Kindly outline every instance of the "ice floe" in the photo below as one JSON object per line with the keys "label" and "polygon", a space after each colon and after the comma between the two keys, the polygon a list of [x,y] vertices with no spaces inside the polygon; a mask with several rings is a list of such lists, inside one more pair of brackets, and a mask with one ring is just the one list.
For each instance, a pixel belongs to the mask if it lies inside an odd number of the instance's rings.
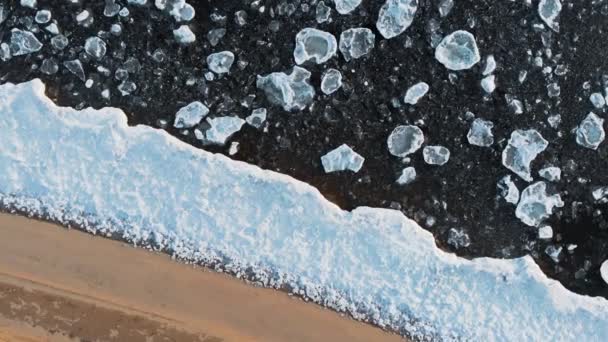
{"label": "ice floe", "polygon": [[231,136],[240,130],[246,121],[237,117],[224,116],[226,117],[207,118],[207,122],[211,127],[205,132],[205,136],[204,141],[207,143],[219,145],[224,145]]}
{"label": "ice floe", "polygon": [[199,124],[202,119],[209,113],[209,108],[199,101],[195,101],[179,109],[175,116],[174,127],[179,129],[190,128],[195,126]]}
{"label": "ice floe", "polygon": [[9,45],[12,56],[17,56],[30,54],[38,51],[42,48],[43,44],[39,41],[33,33],[29,31],[24,31],[16,28],[12,28],[11,33],[10,43]]}
{"label": "ice floe", "polygon": [[285,111],[304,110],[312,101],[315,95],[315,90],[309,82],[311,73],[302,67],[295,66],[290,74],[282,72],[275,72],[265,76],[257,76],[257,88],[263,90],[268,100],[273,104],[282,106]]}
{"label": "ice floe", "polygon": [[348,170],[357,173],[362,167],[365,159],[346,144],[342,144],[342,145],[322,156],[321,161],[325,172],[329,173]]}
{"label": "ice floe", "polygon": [[564,203],[559,194],[548,195],[547,190],[547,186],[545,182],[540,181],[532,184],[525,188],[521,194],[520,200],[516,208],[516,217],[520,219],[524,224],[531,226],[539,226],[541,223],[552,215],[554,208],[564,207]]}
{"label": "ice floe", "polygon": [[210,54],[206,59],[209,69],[215,73],[218,74],[228,73],[234,62],[235,58],[234,54],[229,51],[221,51],[223,52],[214,53]]}
{"label": "ice floe", "polygon": [[561,0],[540,0],[538,7],[538,13],[542,20],[546,23],[548,27],[557,32],[559,31],[559,23],[557,20],[560,14],[562,7]]}
{"label": "ice floe", "polygon": [[489,94],[493,93],[496,88],[496,80],[495,75],[488,75],[481,80],[480,84],[482,88],[485,92]]}
{"label": "ice floe", "polygon": [[516,130],[512,133],[507,145],[502,154],[502,164],[507,168],[528,182],[532,181],[531,170],[531,164],[534,159],[548,147],[548,141],[544,139],[538,131],[531,129],[527,130]]}
{"label": "ice floe", "polygon": [[500,180],[497,184],[497,186],[501,196],[505,199],[506,202],[513,204],[518,204],[520,196],[520,192],[516,185],[512,180],[511,175],[507,175]]}
{"label": "ice floe", "polygon": [[551,226],[545,225],[543,226],[541,226],[538,230],[538,238],[544,240],[549,240],[553,238],[553,230]]}
{"label": "ice floe", "polygon": [[196,41],[196,37],[195,35],[187,25],[182,25],[177,29],[173,30],[174,37],[178,43],[183,44],[188,44],[192,43]]}
{"label": "ice floe", "polygon": [[253,110],[251,114],[246,118],[246,122],[250,125],[258,129],[261,129],[266,121],[267,115],[267,109],[265,108],[258,108]]}
{"label": "ice floe", "polygon": [[105,56],[107,49],[106,43],[98,37],[89,37],[85,42],[85,49],[86,53],[95,59],[100,60]]}
{"label": "ice floe", "polygon": [[579,145],[587,148],[596,150],[599,146],[605,139],[605,132],[603,127],[604,119],[600,118],[600,117],[593,113],[589,113],[585,119],[580,123],[576,130],[576,141]]}
{"label": "ice floe", "polygon": [[381,8],[379,14],[376,27],[384,38],[389,39],[396,37],[402,33],[412,24],[417,10],[418,4],[418,0],[387,0]]}
{"label": "ice floe", "polygon": [[555,182],[560,180],[561,178],[561,169],[558,167],[553,166],[549,166],[539,170],[539,176],[551,182]]}
{"label": "ice floe", "polygon": [[462,30],[458,30],[444,37],[435,50],[435,58],[448,69],[455,71],[469,69],[479,62],[481,57],[476,42],[475,37],[467,31]]}
{"label": "ice floe", "polygon": [[402,170],[400,177],[396,180],[397,184],[402,185],[406,185],[411,183],[416,179],[417,175],[416,171],[414,167],[407,167]]}
{"label": "ice floe", "polygon": [[486,120],[476,118],[472,123],[467,135],[467,139],[469,144],[477,146],[486,147],[490,147],[494,142],[494,137],[492,131],[494,126],[493,122]]}
{"label": "ice floe", "polygon": [[424,135],[422,131],[419,127],[411,125],[401,125],[403,126],[398,126],[392,131],[387,140],[388,149],[391,154],[398,157],[404,157],[415,152],[420,149],[424,141]]}
{"label": "ice floe", "polygon": [[547,278],[529,256],[508,260],[485,258],[467,260],[439,250],[432,235],[396,210],[361,207],[350,212],[342,210],[322,197],[316,189],[292,178],[201,150],[181,142],[163,131],[142,125],[129,128],[125,113],[108,107],[104,110],[59,108],[44,96],[44,88],[39,80],[18,85],[6,84],[0,86],[0,201],[3,206],[82,228],[98,234],[119,236],[138,245],[150,245],[167,250],[178,258],[210,266],[231,274],[240,274],[263,286],[288,289],[295,294],[369,322],[402,332],[421,340],[512,340],[608,341],[608,300],[573,294],[556,281]]}
{"label": "ice floe", "polygon": [[349,14],[361,4],[362,0],[333,0],[335,5],[336,11],[342,15]]}
{"label": "ice floe", "polygon": [[344,58],[347,62],[351,60],[360,58],[368,54],[375,46],[375,35],[370,29],[364,28],[352,28],[342,32],[340,36],[339,49]]}
{"label": "ice floe", "polygon": [[321,83],[321,89],[324,94],[329,95],[333,93],[339,89],[342,85],[342,75],[340,71],[336,69],[330,68],[323,75]]}
{"label": "ice floe", "polygon": [[417,104],[420,99],[426,95],[429,90],[429,85],[425,82],[420,82],[408,88],[404,97],[404,102],[408,104],[413,105]]}
{"label": "ice floe", "polygon": [[608,260],[605,260],[602,264],[600,268],[600,274],[605,283],[608,284]]}
{"label": "ice floe", "polygon": [[445,164],[449,161],[450,155],[450,151],[446,147],[440,146],[426,146],[423,150],[423,158],[426,163],[430,165],[436,165],[440,166]]}
{"label": "ice floe", "polygon": [[311,61],[317,64],[323,64],[332,58],[337,53],[337,42],[335,37],[331,33],[312,28],[304,28],[296,35],[295,42],[295,48],[293,53],[295,62],[299,65],[309,61]]}

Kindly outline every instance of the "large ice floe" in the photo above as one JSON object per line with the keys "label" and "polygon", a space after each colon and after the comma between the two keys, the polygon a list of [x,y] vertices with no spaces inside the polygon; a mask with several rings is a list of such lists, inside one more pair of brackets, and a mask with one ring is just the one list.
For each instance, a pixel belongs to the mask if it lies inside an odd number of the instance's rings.
{"label": "large ice floe", "polygon": [[364,207],[345,212],[328,201],[313,187],[284,175],[268,171],[184,144],[163,131],[144,126],[128,127],[126,116],[120,110],[108,108],[104,110],[59,108],[44,96],[44,86],[38,80],[18,85],[0,85],[0,203],[4,206],[67,224],[77,225],[91,232],[123,238],[139,245],[155,246],[186,260],[201,263],[268,287],[284,288],[298,295],[364,320],[425,340],[530,341],[608,341],[608,300],[573,294],[556,281],[548,279],[530,257],[507,260],[485,258],[466,260],[437,249],[432,235],[398,211]]}

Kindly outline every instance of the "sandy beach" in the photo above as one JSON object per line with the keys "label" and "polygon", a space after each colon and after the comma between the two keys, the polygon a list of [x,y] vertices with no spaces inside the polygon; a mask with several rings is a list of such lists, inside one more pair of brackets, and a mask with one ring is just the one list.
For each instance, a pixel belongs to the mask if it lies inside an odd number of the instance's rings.
{"label": "sandy beach", "polygon": [[0,341],[60,341],[83,340],[141,341],[151,337],[154,341],[403,341],[400,337],[359,322],[277,291],[253,287],[226,275],[172,261],[168,256],[135,248],[129,245],[23,217],[0,214]]}

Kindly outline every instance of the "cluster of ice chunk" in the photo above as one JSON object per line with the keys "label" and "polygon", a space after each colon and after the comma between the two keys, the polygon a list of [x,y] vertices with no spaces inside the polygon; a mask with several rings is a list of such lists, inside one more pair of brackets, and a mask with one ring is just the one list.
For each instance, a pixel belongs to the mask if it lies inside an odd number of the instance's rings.
{"label": "cluster of ice chunk", "polygon": [[346,144],[342,144],[342,145],[321,157],[321,161],[325,172],[329,173],[349,170],[356,173],[362,168],[365,159]]}
{"label": "cluster of ice chunk", "polygon": [[174,127],[180,129],[190,128],[195,126],[199,124],[202,119],[209,113],[208,107],[198,101],[195,101],[183,107],[176,113],[174,124]]}
{"label": "cluster of ice chunk", "polygon": [[410,154],[414,153],[420,149],[424,141],[424,135],[422,131],[419,127],[411,125],[404,125],[400,126],[397,126],[390,134],[387,141],[388,149],[391,154],[398,157],[405,157]]}
{"label": "cluster of ice chunk", "polygon": [[302,67],[295,66],[289,75],[282,72],[275,72],[265,76],[258,76],[257,81],[257,87],[264,91],[267,98],[271,103],[282,106],[284,110],[289,111],[298,110],[302,110],[308,106],[312,101],[315,94],[315,90],[309,82],[311,73]]}
{"label": "cluster of ice chunk", "polygon": [[529,226],[538,226],[551,215],[555,207],[563,207],[564,204],[559,194],[549,195],[548,196],[545,182],[540,181],[529,186],[522,192],[521,197],[516,209],[516,217]]}
{"label": "cluster of ice chunk", "polygon": [[475,37],[467,31],[463,30],[458,30],[446,36],[437,46],[435,52],[435,58],[448,69],[455,71],[469,69],[480,61],[481,57],[476,42]]}
{"label": "cluster of ice chunk", "polygon": [[317,64],[325,63],[335,55],[337,50],[337,42],[335,37],[330,33],[313,28],[303,28],[296,36],[295,48],[293,53],[296,64],[300,65],[308,61],[311,61]]}
{"label": "cluster of ice chunk", "polygon": [[347,62],[351,60],[360,58],[368,54],[375,46],[375,36],[371,30],[367,28],[351,28],[342,32],[340,36],[339,48],[344,58]]}
{"label": "cluster of ice chunk", "polygon": [[603,127],[604,119],[600,118],[600,117],[593,113],[589,113],[585,119],[579,125],[576,130],[576,142],[581,146],[592,149],[596,150],[599,146],[605,139],[605,132]]}
{"label": "cluster of ice chunk", "polygon": [[387,0],[380,10],[376,26],[378,30],[385,39],[390,39],[399,35],[405,31],[412,23],[417,10],[418,4],[418,0]]}
{"label": "cluster of ice chunk", "polygon": [[531,129],[527,130],[516,130],[512,133],[507,146],[502,153],[502,162],[504,166],[528,182],[532,181],[531,170],[531,162],[542,152],[548,147],[548,141],[544,139],[538,131]]}

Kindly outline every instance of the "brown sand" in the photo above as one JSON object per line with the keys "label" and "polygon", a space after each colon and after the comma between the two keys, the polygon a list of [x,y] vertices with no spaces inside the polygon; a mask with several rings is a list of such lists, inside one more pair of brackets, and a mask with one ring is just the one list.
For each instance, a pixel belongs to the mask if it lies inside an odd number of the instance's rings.
{"label": "brown sand", "polygon": [[403,341],[400,337],[350,319],[316,305],[299,300],[277,291],[253,287],[228,276],[176,262],[164,255],[135,248],[125,244],[23,217],[0,214],[0,341],[59,341],[82,340],[139,341],[147,340],[160,341]]}

